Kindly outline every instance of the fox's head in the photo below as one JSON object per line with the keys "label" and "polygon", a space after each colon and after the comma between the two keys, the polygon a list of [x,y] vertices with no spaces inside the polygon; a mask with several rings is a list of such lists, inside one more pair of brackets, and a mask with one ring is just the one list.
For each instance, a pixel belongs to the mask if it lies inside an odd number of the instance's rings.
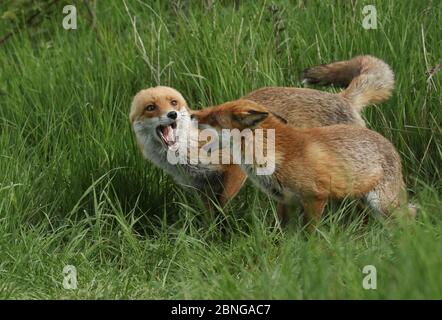
{"label": "fox's head", "polygon": [[193,120],[197,120],[199,125],[203,126],[209,126],[217,130],[226,129],[237,129],[242,130],[248,128],[253,129],[258,126],[270,116],[275,118],[284,123],[288,123],[285,119],[278,115],[271,112],[264,107],[250,100],[241,99],[229,102],[213,107],[209,107],[199,111],[194,112],[191,117]]}
{"label": "fox's head", "polygon": [[135,96],[133,100],[129,117],[136,135],[147,135],[155,139],[167,148],[174,148],[177,142],[176,135],[177,126],[184,121],[190,121],[190,113],[186,102],[182,95],[176,90],[172,88],[163,86],[158,86],[139,91]]}
{"label": "fox's head", "polygon": [[[241,99],[194,112],[191,116],[192,120],[197,122],[199,128],[203,130],[215,130],[215,134],[209,136],[214,137],[215,148],[208,144],[210,148],[214,149],[220,145],[227,148],[233,158],[234,163],[255,166],[257,175],[272,175],[275,169],[275,127],[282,122],[287,124],[286,120],[262,106],[250,100]],[[248,175],[256,171],[251,167],[247,169]],[[264,129],[259,133],[254,129]],[[226,142],[230,143],[230,147],[227,147]]]}

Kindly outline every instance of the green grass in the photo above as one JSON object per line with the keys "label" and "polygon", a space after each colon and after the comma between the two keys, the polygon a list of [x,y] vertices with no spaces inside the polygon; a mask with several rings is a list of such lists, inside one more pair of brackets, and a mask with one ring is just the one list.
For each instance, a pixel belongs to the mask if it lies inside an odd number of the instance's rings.
{"label": "green grass", "polygon": [[[365,30],[361,27],[363,2],[335,1],[308,1],[305,7],[294,1],[275,1],[280,11],[272,14],[268,8],[271,2],[249,1],[237,7],[231,1],[215,1],[213,8],[195,1],[181,9],[160,1],[127,1],[130,16],[136,15],[137,38],[123,1],[98,1],[96,30],[90,27],[82,0],[78,2],[78,30],[66,31],[61,26],[63,16],[60,4],[39,25],[23,27],[0,48],[0,298],[205,298],[280,298],[284,299],[349,298],[442,298],[442,126],[441,70],[428,83],[426,71],[441,62],[442,40],[440,33],[442,1],[375,1],[378,15],[378,30]],[[388,102],[363,110],[369,126],[392,140],[401,154],[411,199],[422,207],[416,224],[392,227],[373,217],[365,224],[353,202],[329,205],[319,232],[306,235],[296,218],[286,232],[280,232],[275,226],[274,202],[248,184],[224,214],[214,220],[184,191],[160,170],[143,160],[135,145],[128,120],[131,98],[139,89],[160,84],[172,86],[181,91],[193,108],[224,102],[262,86],[300,86],[299,73],[310,65],[349,58],[358,54],[372,54],[390,63],[397,78],[395,94]],[[78,290],[63,289],[63,266],[75,265],[78,273]],[[377,290],[364,290],[362,267],[373,264],[377,269]]]}

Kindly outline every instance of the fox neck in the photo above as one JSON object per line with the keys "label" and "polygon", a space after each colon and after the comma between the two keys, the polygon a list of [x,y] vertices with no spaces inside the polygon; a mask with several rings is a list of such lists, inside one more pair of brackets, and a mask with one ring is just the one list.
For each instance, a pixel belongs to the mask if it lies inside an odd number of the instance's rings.
{"label": "fox neck", "polygon": [[[268,129],[274,129],[274,140],[270,141],[264,138],[263,146],[268,146],[269,142],[274,144],[274,159],[267,159],[274,162],[270,164],[275,169],[267,174],[259,174],[261,167],[256,159],[256,155],[253,156],[254,160],[252,164],[248,164],[242,163],[241,166],[243,170],[251,180],[255,182],[265,193],[269,194],[278,201],[282,202],[286,202],[293,198],[294,193],[285,188],[284,183],[287,178],[284,173],[284,167],[288,164],[285,162],[302,163],[301,159],[303,153],[305,141],[304,135],[301,130],[287,126],[276,119],[268,118],[252,130],[253,134],[253,140],[256,141],[256,129],[263,129],[265,133]],[[241,149],[242,159],[246,158],[244,144]]]}
{"label": "fox neck", "polygon": [[[253,139],[256,140],[256,129],[260,129],[267,133],[270,130],[274,130],[274,141],[271,142],[275,144],[275,158],[276,172],[284,159],[296,160],[296,158],[302,157],[302,155],[306,141],[305,134],[305,129],[296,128],[283,123],[278,119],[273,116],[269,116],[266,120],[260,123],[259,125],[252,129],[253,135]],[[270,142],[264,138],[264,145]],[[244,157],[245,148],[242,147],[242,152]]]}

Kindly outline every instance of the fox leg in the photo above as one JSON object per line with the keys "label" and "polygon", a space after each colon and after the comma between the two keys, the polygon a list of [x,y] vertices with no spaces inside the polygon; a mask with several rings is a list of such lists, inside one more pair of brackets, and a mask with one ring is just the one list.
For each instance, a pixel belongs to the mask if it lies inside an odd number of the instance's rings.
{"label": "fox leg", "polygon": [[219,203],[221,207],[224,207],[231,199],[235,197],[240,190],[246,180],[246,174],[242,171],[238,165],[229,165],[227,169],[223,172],[222,191],[219,197]]}
{"label": "fox leg", "polygon": [[279,218],[279,222],[281,227],[285,227],[288,224],[289,220],[289,209],[287,205],[283,203],[278,202],[277,205],[277,213]]}
{"label": "fox leg", "polygon": [[324,208],[326,204],[326,199],[314,197],[310,198],[305,198],[303,201],[304,215],[305,223],[308,227],[309,231],[313,231],[321,219]]}
{"label": "fox leg", "polygon": [[215,208],[211,200],[205,195],[202,196],[202,201],[203,205],[205,208],[208,214],[210,219],[214,219],[215,217]]}

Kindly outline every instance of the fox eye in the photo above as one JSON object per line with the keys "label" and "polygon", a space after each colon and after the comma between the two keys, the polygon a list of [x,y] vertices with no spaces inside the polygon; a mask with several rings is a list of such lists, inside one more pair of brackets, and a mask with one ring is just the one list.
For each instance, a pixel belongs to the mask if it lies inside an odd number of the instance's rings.
{"label": "fox eye", "polygon": [[150,104],[145,107],[145,108],[147,111],[151,111],[155,110],[156,106],[152,104]]}
{"label": "fox eye", "polygon": [[178,102],[175,100],[171,100],[171,104],[172,106],[176,106]]}

